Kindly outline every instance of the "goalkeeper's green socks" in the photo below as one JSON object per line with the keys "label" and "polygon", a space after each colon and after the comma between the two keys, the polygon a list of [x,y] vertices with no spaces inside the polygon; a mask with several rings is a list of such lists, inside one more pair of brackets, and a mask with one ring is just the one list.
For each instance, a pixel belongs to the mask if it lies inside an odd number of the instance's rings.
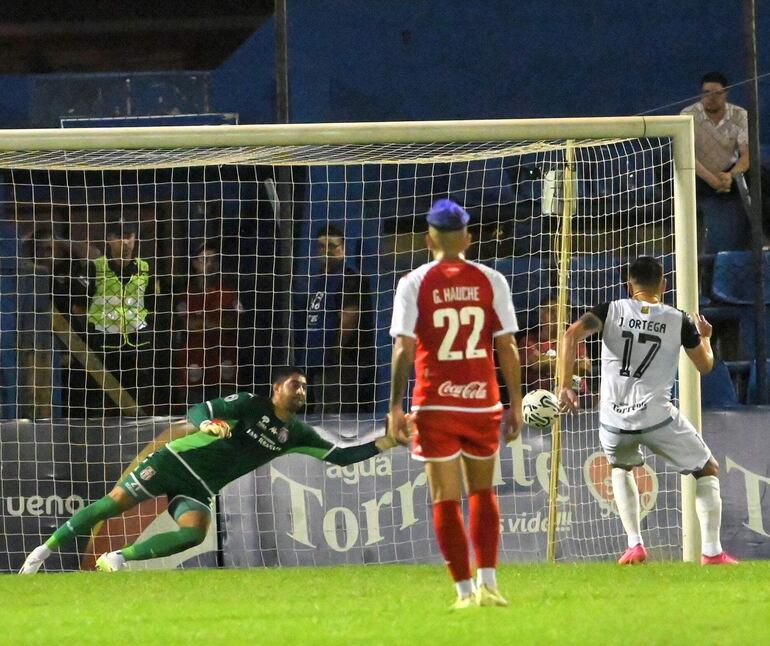
{"label": "goalkeeper's green socks", "polygon": [[79,511],[63,525],[56,530],[45,542],[45,546],[53,551],[73,541],[77,536],[88,533],[97,523],[118,515],[123,512],[117,502],[107,495]]}
{"label": "goalkeeper's green socks", "polygon": [[145,540],[121,549],[120,552],[127,561],[142,560],[167,556],[181,552],[201,543],[206,536],[206,532],[203,528],[191,527],[182,527],[176,531],[157,534]]}

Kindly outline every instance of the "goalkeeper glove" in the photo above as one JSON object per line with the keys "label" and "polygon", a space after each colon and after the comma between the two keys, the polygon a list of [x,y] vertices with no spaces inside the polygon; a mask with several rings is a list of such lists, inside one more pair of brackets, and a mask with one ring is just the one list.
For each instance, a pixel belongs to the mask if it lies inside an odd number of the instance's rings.
{"label": "goalkeeper glove", "polygon": [[381,453],[389,449],[396,447],[398,443],[395,438],[387,434],[375,440],[375,446]]}
{"label": "goalkeeper glove", "polygon": [[215,420],[206,420],[200,424],[199,430],[203,432],[223,439],[228,439],[231,435],[231,431],[229,423],[223,420],[213,419]]}

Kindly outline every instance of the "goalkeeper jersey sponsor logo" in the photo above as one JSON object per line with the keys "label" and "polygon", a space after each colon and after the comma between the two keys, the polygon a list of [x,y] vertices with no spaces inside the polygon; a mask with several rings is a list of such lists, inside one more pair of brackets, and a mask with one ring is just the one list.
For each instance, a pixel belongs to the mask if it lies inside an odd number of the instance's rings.
{"label": "goalkeeper jersey sponsor logo", "polygon": [[156,473],[154,469],[150,465],[142,470],[139,474],[140,479],[144,481],[150,480]]}
{"label": "goalkeeper jersey sponsor logo", "polygon": [[276,451],[277,452],[282,450],[282,448],[273,443],[270,439],[265,437],[262,435],[258,435],[256,438],[258,443],[262,446],[272,451]]}

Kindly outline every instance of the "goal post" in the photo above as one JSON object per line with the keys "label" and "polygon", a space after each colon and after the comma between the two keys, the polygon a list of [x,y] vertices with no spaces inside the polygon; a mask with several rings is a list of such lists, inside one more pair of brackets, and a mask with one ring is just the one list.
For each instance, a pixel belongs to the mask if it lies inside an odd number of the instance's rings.
{"label": "goal post", "polygon": [[[319,224],[332,221],[345,232],[347,252],[372,290],[368,311],[374,340],[365,359],[371,392],[353,417],[314,411],[310,420],[327,429],[339,428],[342,442],[368,437],[377,429],[386,402],[390,340],[386,336],[397,277],[428,259],[421,228],[427,204],[441,197],[454,197],[471,211],[477,235],[470,257],[500,270],[510,282],[521,328],[534,328],[540,308],[555,294],[559,329],[598,299],[621,294],[620,269],[635,252],[662,253],[677,307],[690,313],[698,310],[693,126],[691,116],[675,116],[319,124],[89,128],[66,130],[0,130],[0,208],[26,238],[39,223],[52,228],[77,210],[82,230],[100,237],[84,240],[105,247],[108,219],[118,214],[121,225],[131,210],[151,214],[142,249],[151,249],[158,274],[171,285],[180,265],[192,273],[193,240],[229,239],[221,259],[235,277],[230,309],[217,323],[234,354],[218,353],[219,371],[235,355],[231,388],[252,389],[262,385],[254,371],[293,358],[304,366],[310,360],[298,334],[308,318],[310,292],[318,283],[315,239]],[[425,507],[424,475],[401,454],[387,461],[346,471],[317,468],[293,457],[225,489],[218,502],[219,514],[241,537],[236,555],[223,559],[232,564],[266,563],[255,546],[270,545],[277,564],[437,559]],[[551,438],[527,428],[524,438],[501,450],[498,485],[504,514],[502,553],[505,560],[595,560],[613,557],[622,538],[598,442],[596,409],[563,419]],[[692,480],[667,474],[658,481],[649,471],[636,475],[648,481],[647,526],[660,535],[660,554],[694,560],[699,552]],[[48,322],[36,299],[44,275],[33,259],[21,312],[34,322],[25,334],[63,332],[61,321]],[[189,323],[189,303],[167,305],[168,339],[159,334],[150,349],[156,355],[201,331]],[[682,355],[679,367],[679,407],[700,430],[700,381],[693,365]],[[156,397],[176,398],[172,418],[197,400],[183,391],[172,365],[156,385],[155,422],[170,415]],[[131,434],[133,443],[104,473],[120,473],[146,446],[147,429]],[[53,389],[50,370],[22,385],[26,393]],[[13,435],[26,456],[39,454],[31,436]],[[113,483],[88,480],[100,469],[91,469],[85,478],[89,497]],[[25,342],[32,372],[47,357]],[[102,438],[114,446],[116,422],[104,423]],[[0,508],[0,533],[17,533],[13,523],[5,525]],[[37,473],[17,457],[19,473]],[[153,296],[171,301],[179,294],[160,291]],[[74,350],[58,347],[49,352],[54,358]],[[71,455],[87,454],[80,438]],[[71,413],[67,403],[57,403],[65,418]],[[596,359],[596,346],[589,347],[587,359]],[[586,402],[598,393],[586,386]],[[657,491],[666,504],[655,509]],[[595,389],[597,375],[585,376]]]}

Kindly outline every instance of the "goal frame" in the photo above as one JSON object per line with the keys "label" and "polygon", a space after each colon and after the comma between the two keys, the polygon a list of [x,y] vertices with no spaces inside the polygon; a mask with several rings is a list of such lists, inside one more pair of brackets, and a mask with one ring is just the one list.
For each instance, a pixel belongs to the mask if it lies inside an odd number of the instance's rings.
{"label": "goal frame", "polygon": [[[674,229],[677,307],[687,312],[698,312],[694,134],[692,116],[654,116],[432,121],[367,123],[282,124],[219,126],[122,127],[110,128],[0,130],[0,152],[47,151],[217,148],[247,146],[310,146],[315,145],[456,143],[537,140],[563,140],[671,137],[673,156]],[[681,482],[683,559],[691,562],[698,558],[700,539],[694,504],[695,486],[693,479],[683,475]],[[701,431],[700,382],[696,369],[682,352],[679,359],[680,409],[697,429]],[[276,161],[275,166],[296,164],[291,161]],[[206,165],[206,161],[197,161],[195,165]]]}

